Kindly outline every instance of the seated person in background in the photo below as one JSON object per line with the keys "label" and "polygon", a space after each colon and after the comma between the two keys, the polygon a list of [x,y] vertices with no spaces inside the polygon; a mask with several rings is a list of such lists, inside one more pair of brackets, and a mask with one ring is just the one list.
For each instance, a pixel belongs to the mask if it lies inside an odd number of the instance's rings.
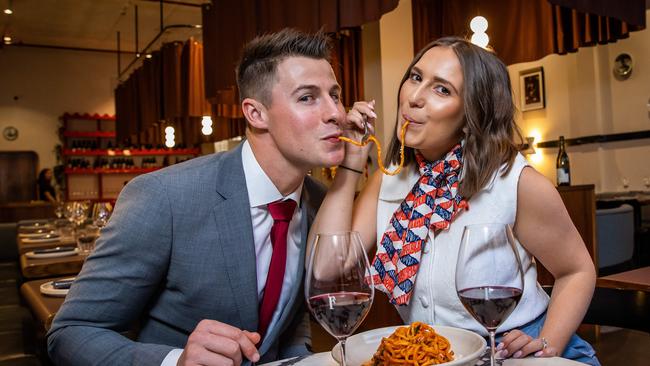
{"label": "seated person in background", "polygon": [[[369,149],[346,144],[345,169],[339,169],[313,224],[310,234],[348,230],[358,231],[368,250],[376,249],[378,254],[371,264],[373,274],[384,281],[374,286],[386,292],[406,323],[421,322],[465,328],[487,336],[487,331],[465,309],[457,296],[455,286],[455,268],[464,225],[493,222],[509,224],[513,229],[524,272],[524,292],[518,306],[497,331],[501,356],[518,358],[533,354],[538,357],[562,356],[594,365],[599,364],[592,347],[574,334],[588,307],[595,285],[594,265],[554,186],[518,153],[514,138],[519,133],[514,120],[515,111],[508,72],[504,64],[492,53],[459,38],[442,38],[430,44],[417,54],[402,79],[399,90],[397,120],[387,158],[395,170],[400,161],[400,133],[404,122],[409,121],[404,139],[406,164],[398,175],[390,176],[376,172],[354,202],[355,189]],[[358,141],[364,120],[375,122],[374,103],[357,102],[348,115],[346,134]],[[408,245],[416,245],[420,239],[422,247],[410,256],[417,259],[404,268],[397,266],[397,278],[409,278],[415,285],[403,291],[385,273],[389,266],[398,264],[400,249]],[[533,255],[556,277],[550,300],[538,283]],[[395,230],[411,233],[410,229],[426,227],[425,237],[405,236],[395,243]],[[423,217],[405,222],[396,218],[412,211],[414,199],[424,205],[416,209]],[[445,170],[439,173],[432,168],[440,162],[445,163]],[[430,177],[436,177],[434,186],[430,185]],[[384,264],[378,257],[391,259]]]}
{"label": "seated person in background", "polygon": [[47,168],[41,170],[38,176],[37,189],[38,187],[38,200],[50,202],[57,202],[58,199],[55,188],[52,184],[53,173],[51,169]]}
{"label": "seated person in background", "polygon": [[[122,190],[111,218],[69,292],[48,333],[49,354],[55,363],[61,365],[235,365],[266,362],[308,352],[309,323],[303,308],[302,281],[308,228],[324,195],[323,187],[305,175],[313,167],[338,165],[344,157],[344,148],[337,138],[346,115],[340,100],[340,88],[329,62],[330,40],[321,33],[311,35],[292,30],[285,31],[258,37],[246,45],[236,73],[243,112],[247,121],[246,140],[232,151],[201,157],[135,178]],[[141,326],[134,342],[119,333],[128,330],[137,320]]]}

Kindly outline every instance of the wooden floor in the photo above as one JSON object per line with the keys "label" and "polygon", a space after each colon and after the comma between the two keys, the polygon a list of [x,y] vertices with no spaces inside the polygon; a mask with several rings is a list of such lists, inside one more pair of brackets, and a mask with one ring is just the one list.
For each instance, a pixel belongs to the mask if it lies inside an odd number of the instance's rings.
{"label": "wooden floor", "polygon": [[596,351],[602,366],[645,366],[650,365],[650,334],[639,331],[624,329],[607,332],[601,332],[600,337],[598,341],[591,341]]}

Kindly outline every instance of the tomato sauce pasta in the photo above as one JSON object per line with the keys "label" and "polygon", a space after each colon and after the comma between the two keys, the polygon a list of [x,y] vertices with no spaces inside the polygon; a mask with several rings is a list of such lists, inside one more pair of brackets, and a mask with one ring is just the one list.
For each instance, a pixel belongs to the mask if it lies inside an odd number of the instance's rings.
{"label": "tomato sauce pasta", "polygon": [[363,366],[403,366],[401,365],[421,366],[436,365],[454,360],[454,354],[451,348],[450,342],[444,337],[436,333],[434,329],[428,325],[420,322],[416,322],[407,327],[401,327],[397,329],[389,337],[383,338],[376,352],[371,360],[363,364]]}
{"label": "tomato sauce pasta", "polygon": [[362,147],[367,145],[371,141],[373,141],[377,147],[378,162],[380,170],[385,174],[392,176],[398,174],[401,170],[403,166],[404,162],[404,140],[406,131],[409,121],[405,121],[401,129],[400,138],[401,136],[400,159],[400,163],[398,167],[395,171],[389,172],[385,167],[381,155],[381,146],[379,142],[374,135],[369,136],[367,141],[363,142],[358,142],[346,137],[339,137],[340,140]]}

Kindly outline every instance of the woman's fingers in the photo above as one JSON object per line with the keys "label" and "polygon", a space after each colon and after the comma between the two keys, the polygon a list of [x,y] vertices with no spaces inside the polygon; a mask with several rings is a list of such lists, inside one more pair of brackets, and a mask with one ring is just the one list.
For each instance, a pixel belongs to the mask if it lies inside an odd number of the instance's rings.
{"label": "woman's fingers", "polygon": [[523,352],[522,349],[524,346],[531,342],[532,338],[528,335],[524,333],[519,330],[511,330],[507,335],[503,337],[502,341],[497,348],[499,351],[501,357],[522,357]]}

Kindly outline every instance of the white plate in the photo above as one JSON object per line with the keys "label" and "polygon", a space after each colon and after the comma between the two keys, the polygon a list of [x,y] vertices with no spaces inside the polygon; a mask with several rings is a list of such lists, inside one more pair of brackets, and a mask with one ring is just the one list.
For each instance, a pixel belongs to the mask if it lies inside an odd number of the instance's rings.
{"label": "white plate", "polygon": [[34,253],[36,252],[32,251],[25,253],[25,257],[32,259],[40,259],[53,258],[71,256],[77,255],[79,250],[80,249],[76,248],[73,250],[57,252],[39,253]]}
{"label": "white plate", "polygon": [[[49,281],[44,283],[40,285],[40,291],[41,293],[49,296],[58,297],[65,297],[70,289],[55,289],[53,286],[53,281]],[[60,280],[75,279],[75,277],[69,277],[71,278],[67,278],[57,279]]]}
{"label": "white plate", "polygon": [[19,229],[26,230],[48,229],[49,229],[53,228],[52,227],[49,223],[44,223],[40,224],[37,224],[21,225],[20,224]]}
{"label": "white plate", "polygon": [[[436,332],[449,340],[454,356],[454,360],[443,364],[451,366],[469,365],[473,366],[478,358],[484,353],[486,346],[486,341],[482,336],[464,329],[446,326],[433,326]],[[393,333],[398,327],[395,326],[391,327],[381,328],[353,335],[346,340],[347,362],[349,366],[359,366],[371,359],[376,351],[383,337],[387,337]],[[338,343],[331,351],[332,356],[335,360],[340,362],[340,349]]]}
{"label": "white plate", "polygon": [[23,243],[46,243],[60,241],[61,239],[60,235],[56,234],[50,234],[39,237],[32,237],[24,238],[22,239]]}
{"label": "white plate", "polygon": [[36,232],[22,233],[18,234],[19,237],[24,238],[42,238],[48,235],[56,235],[58,236],[55,232],[49,229],[44,229],[42,230],[37,230]]}

